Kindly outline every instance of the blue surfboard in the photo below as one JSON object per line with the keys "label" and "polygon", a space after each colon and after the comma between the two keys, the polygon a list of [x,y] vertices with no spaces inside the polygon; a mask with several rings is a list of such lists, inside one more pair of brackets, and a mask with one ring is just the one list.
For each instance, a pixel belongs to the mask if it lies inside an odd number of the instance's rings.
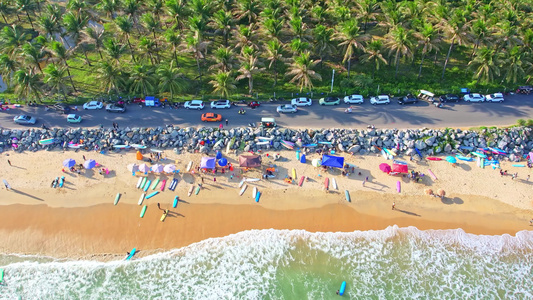
{"label": "blue surfboard", "polygon": [[126,259],[126,260],[130,260],[135,254],[136,252],[136,248],[133,248],[132,250]]}
{"label": "blue surfboard", "polygon": [[343,281],[339,290],[339,294],[341,297],[344,293],[346,288],[346,281]]}
{"label": "blue surfboard", "polygon": [[421,158],[423,158],[423,156],[419,150],[420,149],[415,148],[415,149],[417,153],[420,157]]}
{"label": "blue surfboard", "polygon": [[178,196],[175,196],[173,204],[173,208],[176,208],[179,200]]}
{"label": "blue surfboard", "polygon": [[257,191],[255,199],[256,202],[260,202],[259,201],[261,195],[261,192]]}

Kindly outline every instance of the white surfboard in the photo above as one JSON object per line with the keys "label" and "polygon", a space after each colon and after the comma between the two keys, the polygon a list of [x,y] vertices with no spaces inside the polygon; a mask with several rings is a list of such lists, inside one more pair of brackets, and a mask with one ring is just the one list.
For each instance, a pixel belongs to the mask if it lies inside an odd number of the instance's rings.
{"label": "white surfboard", "polygon": [[259,178],[246,178],[245,181],[248,182],[253,182],[258,181],[261,179]]}
{"label": "white surfboard", "polygon": [[244,178],[240,181],[239,186],[240,189],[243,185],[246,179]]}
{"label": "white surfboard", "polygon": [[142,193],[139,199],[138,204],[138,205],[142,205],[143,202],[145,198],[146,194],[144,193]]}
{"label": "white surfboard", "polygon": [[190,197],[194,189],[194,185],[192,185],[189,190],[188,192],[188,196]]}
{"label": "white surfboard", "polygon": [[146,146],[139,144],[131,144],[130,146],[136,149],[146,149]]}
{"label": "white surfboard", "polygon": [[268,137],[259,136],[255,138],[258,140],[273,140],[274,136]]}
{"label": "white surfboard", "polygon": [[337,184],[335,178],[332,178],[332,185],[333,189],[337,190],[335,189],[337,189]]}
{"label": "white surfboard", "polygon": [[242,196],[242,195],[245,191],[247,189],[247,185],[245,184],[242,188],[239,193],[240,196]]}
{"label": "white surfboard", "polygon": [[257,198],[256,197],[257,191],[258,191],[256,186],[255,188],[254,186],[252,196],[253,199]]}
{"label": "white surfboard", "polygon": [[270,143],[270,141],[265,141],[263,142],[262,140],[261,142],[257,142],[256,145],[269,145]]}
{"label": "white surfboard", "polygon": [[191,161],[190,161],[187,166],[186,171],[189,172],[192,167],[193,162]]}
{"label": "white surfboard", "polygon": [[84,146],[83,144],[68,144],[68,146],[69,148],[78,149]]}
{"label": "white surfboard", "polygon": [[143,178],[144,177],[140,177],[136,186],[136,188],[139,188],[142,182]]}

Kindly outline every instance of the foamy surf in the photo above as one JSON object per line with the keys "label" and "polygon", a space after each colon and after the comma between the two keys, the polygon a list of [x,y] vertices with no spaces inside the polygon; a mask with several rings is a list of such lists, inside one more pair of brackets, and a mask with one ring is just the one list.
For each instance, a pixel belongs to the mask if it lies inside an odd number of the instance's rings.
{"label": "foamy surf", "polygon": [[393,226],[381,231],[359,231],[348,233],[314,233],[298,230],[251,230],[221,238],[213,238],[186,247],[152,255],[129,262],[119,261],[110,262],[53,260],[47,257],[4,255],[0,257],[1,268],[5,269],[5,285],[0,287],[0,299],[122,299],[291,299],[300,298],[321,299],[334,297],[342,281],[347,281],[346,296],[351,299],[384,298],[390,299],[431,298],[443,299],[480,298],[531,299],[533,295],[530,290],[533,285],[532,263],[533,259],[533,232],[523,231],[514,236],[488,236],[468,234],[461,230],[435,230],[421,231],[413,227],[403,228]]}

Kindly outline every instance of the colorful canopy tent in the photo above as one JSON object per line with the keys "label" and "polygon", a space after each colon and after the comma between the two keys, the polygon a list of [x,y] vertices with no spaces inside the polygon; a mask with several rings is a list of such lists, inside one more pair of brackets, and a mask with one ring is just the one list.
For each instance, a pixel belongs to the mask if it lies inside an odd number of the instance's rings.
{"label": "colorful canopy tent", "polygon": [[446,161],[451,163],[453,164],[457,162],[457,159],[455,157],[451,156],[447,156],[446,159]]}
{"label": "colorful canopy tent", "polygon": [[145,164],[142,164],[138,166],[139,171],[140,171],[144,173],[148,173],[146,172],[150,171],[150,167],[149,166]]}
{"label": "colorful canopy tent", "polygon": [[247,156],[241,155],[239,157],[239,166],[242,167],[252,168],[261,166],[261,157],[258,155],[251,155]]}
{"label": "colorful canopy tent", "polygon": [[343,168],[344,166],[344,157],[333,156],[329,155],[323,155],[321,164],[322,166],[326,166],[338,168]]}
{"label": "colorful canopy tent", "polygon": [[172,173],[176,170],[176,166],[172,164],[168,164],[164,166],[163,171],[167,173]]}
{"label": "colorful canopy tent", "polygon": [[153,172],[157,173],[161,173],[163,170],[164,166],[159,164],[156,164],[152,166],[151,169]]}
{"label": "colorful canopy tent", "polygon": [[406,162],[405,162],[394,160],[392,166],[392,172],[399,173],[408,173],[408,167]]}
{"label": "colorful canopy tent", "polygon": [[131,172],[137,172],[139,169],[137,164],[134,163],[132,164],[127,165],[127,169]]}
{"label": "colorful canopy tent", "polygon": [[392,170],[390,165],[385,163],[383,163],[379,165],[379,169],[385,173],[390,173],[391,171]]}
{"label": "colorful canopy tent", "polygon": [[136,154],[136,159],[139,160],[143,160],[143,156],[141,152],[139,151],[137,151]]}
{"label": "colorful canopy tent", "polygon": [[83,163],[84,168],[87,169],[91,169],[95,167],[96,165],[96,161],[91,159],[88,160]]}
{"label": "colorful canopy tent", "polygon": [[223,167],[227,165],[228,163],[227,159],[225,158],[220,158],[222,159],[218,160],[218,164]]}
{"label": "colorful canopy tent", "polygon": [[63,166],[66,167],[70,168],[76,165],[76,161],[74,159],[70,159],[70,158],[63,161]]}
{"label": "colorful canopy tent", "polygon": [[202,157],[200,165],[200,168],[210,169],[214,169],[216,166],[216,161],[215,157]]}

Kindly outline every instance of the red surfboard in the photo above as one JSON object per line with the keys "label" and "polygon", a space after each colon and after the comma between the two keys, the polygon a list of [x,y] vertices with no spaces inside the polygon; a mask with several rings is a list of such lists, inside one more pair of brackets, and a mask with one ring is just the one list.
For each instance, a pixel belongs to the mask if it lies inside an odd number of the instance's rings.
{"label": "red surfboard", "polygon": [[301,187],[305,179],[305,176],[301,176],[300,180],[299,181],[298,185]]}
{"label": "red surfboard", "polygon": [[438,161],[442,160],[442,158],[436,157],[427,157],[428,160]]}

